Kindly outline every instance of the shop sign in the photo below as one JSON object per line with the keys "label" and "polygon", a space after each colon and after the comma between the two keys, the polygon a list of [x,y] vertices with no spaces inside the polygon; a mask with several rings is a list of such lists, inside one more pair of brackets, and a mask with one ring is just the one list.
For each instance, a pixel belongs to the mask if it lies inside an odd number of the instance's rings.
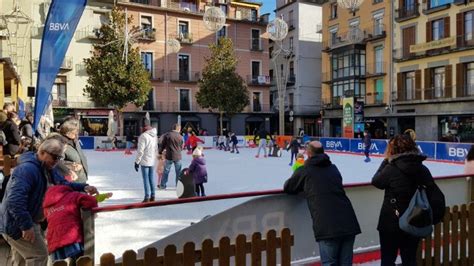
{"label": "shop sign", "polygon": [[440,48],[448,46],[451,46],[456,44],[456,39],[453,35],[452,37],[445,38],[425,43],[416,44],[414,45],[410,45],[410,53],[414,53],[421,52],[428,50]]}
{"label": "shop sign", "polygon": [[343,132],[344,137],[348,138],[352,138],[354,133],[354,98],[352,97],[344,97],[343,102],[343,128],[344,134]]}
{"label": "shop sign", "polygon": [[109,112],[110,110],[103,109],[105,110],[97,109],[89,109],[87,110],[83,110],[81,111],[82,115],[97,116],[107,116],[108,118]]}

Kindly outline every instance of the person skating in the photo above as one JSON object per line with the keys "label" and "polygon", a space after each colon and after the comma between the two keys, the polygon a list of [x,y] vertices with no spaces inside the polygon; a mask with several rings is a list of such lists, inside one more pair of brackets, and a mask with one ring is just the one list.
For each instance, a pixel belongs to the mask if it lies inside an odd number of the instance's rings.
{"label": "person skating", "polygon": [[296,159],[296,157],[299,152],[300,147],[301,149],[301,145],[299,142],[296,137],[293,137],[290,143],[287,148],[287,151],[290,151],[291,149],[291,157],[289,165],[292,166],[293,164],[293,159],[297,160]]}
{"label": "person skating", "polygon": [[238,140],[236,134],[233,132],[231,132],[231,140],[232,148],[231,153],[232,153],[236,152],[235,153],[239,154],[239,151],[237,146],[238,142]]}
{"label": "person skating", "polygon": [[367,158],[363,161],[366,162],[370,162],[371,160],[369,156],[370,155],[370,151],[371,143],[372,143],[370,134],[366,129],[363,134],[363,135],[364,153],[366,157]]}
{"label": "person skating", "polygon": [[254,142],[257,143],[257,137],[259,138],[259,142],[257,155],[254,157],[259,158],[260,153],[261,149],[263,149],[265,159],[267,156],[267,152],[266,148],[267,144],[267,137],[269,137],[271,141],[272,140],[271,136],[266,129],[262,126],[260,130],[255,134],[254,138]]}
{"label": "person skating", "polygon": [[126,134],[126,146],[125,153],[126,155],[130,155],[132,154],[131,150],[133,143],[134,137],[131,129],[129,128],[128,127]]}
{"label": "person skating", "polygon": [[192,152],[194,152],[194,151],[198,145],[198,143],[200,143],[204,144],[204,141],[198,137],[196,135],[194,131],[192,131],[189,136],[185,144],[186,147],[190,147]]}
{"label": "person skating", "polygon": [[195,191],[197,196],[206,196],[203,183],[207,183],[208,177],[205,160],[202,153],[203,148],[199,145],[194,151],[192,155],[193,157],[191,164],[188,169],[189,173],[193,174],[193,178],[195,185]]}
{"label": "person skating", "polygon": [[300,153],[299,152],[296,156],[295,164],[293,164],[292,169],[294,173],[298,168],[299,168],[303,166],[305,161],[304,154]]}
{"label": "person skating", "polygon": [[183,140],[180,134],[181,126],[178,124],[174,124],[172,131],[166,133],[163,137],[162,142],[159,148],[159,154],[163,154],[163,151],[166,150],[164,171],[162,181],[161,179],[160,189],[165,189],[167,185],[169,173],[173,164],[174,164],[176,176],[175,185],[177,184],[180,175],[182,164],[181,166],[181,161],[182,157],[181,153],[183,145]]}
{"label": "person skating", "polygon": [[150,126],[149,120],[145,120],[145,125],[143,129],[144,132],[141,134],[138,140],[137,152],[137,156],[135,162],[135,169],[138,173],[139,166],[141,168],[142,178],[143,178],[144,192],[145,193],[143,202],[151,202],[155,200],[155,186],[154,171],[155,161],[157,157],[157,136],[156,129]]}

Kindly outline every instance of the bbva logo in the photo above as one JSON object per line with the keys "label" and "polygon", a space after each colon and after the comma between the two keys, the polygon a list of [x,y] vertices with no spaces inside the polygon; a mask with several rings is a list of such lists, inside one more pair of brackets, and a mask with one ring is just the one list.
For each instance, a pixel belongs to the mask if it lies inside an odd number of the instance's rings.
{"label": "bbva logo", "polygon": [[448,155],[451,157],[457,157],[464,158],[466,157],[468,153],[468,149],[466,148],[457,148],[451,147],[449,148],[448,149]]}
{"label": "bbva logo", "polygon": [[331,148],[335,149],[339,148],[343,146],[341,141],[327,141],[326,144],[326,148]]}
{"label": "bbva logo", "polygon": [[[365,144],[361,142],[359,143],[358,144],[358,150],[364,150],[365,148]],[[374,143],[372,143],[370,149],[373,150],[377,151],[379,150],[378,146]]]}
{"label": "bbva logo", "polygon": [[52,31],[58,31],[69,30],[69,23],[50,23],[49,26],[49,30]]}

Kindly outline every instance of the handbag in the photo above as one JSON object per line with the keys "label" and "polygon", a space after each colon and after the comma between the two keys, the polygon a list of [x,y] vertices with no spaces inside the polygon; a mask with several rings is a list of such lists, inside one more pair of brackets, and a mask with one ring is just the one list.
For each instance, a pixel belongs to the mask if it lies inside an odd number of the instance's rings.
{"label": "handbag", "polygon": [[424,186],[419,186],[411,199],[408,207],[403,214],[399,219],[399,225],[400,229],[414,236],[421,237],[425,237],[432,234],[433,228],[433,212]]}

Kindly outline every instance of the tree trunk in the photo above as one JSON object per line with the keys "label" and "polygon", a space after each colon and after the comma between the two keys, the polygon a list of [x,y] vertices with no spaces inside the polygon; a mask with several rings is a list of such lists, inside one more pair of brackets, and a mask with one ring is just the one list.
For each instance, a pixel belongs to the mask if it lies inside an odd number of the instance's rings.
{"label": "tree trunk", "polygon": [[220,111],[220,135],[224,134],[223,133],[223,111]]}

